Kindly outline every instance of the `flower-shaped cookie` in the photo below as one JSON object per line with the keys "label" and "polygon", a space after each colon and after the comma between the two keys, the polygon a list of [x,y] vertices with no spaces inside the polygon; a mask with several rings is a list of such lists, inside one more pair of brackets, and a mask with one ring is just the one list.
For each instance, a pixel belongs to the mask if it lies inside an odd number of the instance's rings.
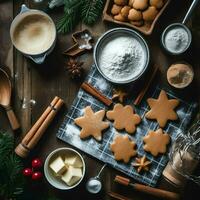
{"label": "flower-shaped cookie", "polygon": [[102,131],[107,128],[109,127],[109,122],[104,122],[103,119],[105,115],[105,110],[101,110],[95,113],[93,111],[90,106],[87,106],[85,109],[84,116],[74,119],[75,124],[81,127],[82,129],[80,133],[80,138],[86,138],[90,136],[93,136],[96,140],[100,141],[102,137]]}
{"label": "flower-shaped cookie", "polygon": [[115,159],[118,161],[122,160],[123,161],[126,163],[128,163],[131,157],[136,155],[137,153],[136,149],[135,151],[135,146],[136,146],[135,142],[130,140],[127,134],[123,136],[121,135],[117,135],[114,139],[110,146],[111,150],[114,154]]}
{"label": "flower-shaped cookie", "polygon": [[158,99],[149,98],[147,101],[151,109],[151,110],[146,113],[145,117],[148,119],[154,119],[158,121],[159,126],[163,128],[166,124],[168,120],[176,120],[179,118],[174,110],[179,104],[179,101],[176,99],[168,99],[166,92],[163,90],[161,90]]}
{"label": "flower-shaped cookie", "polygon": [[157,156],[160,153],[164,154],[165,153],[167,149],[167,145],[169,144],[170,140],[170,136],[166,133],[164,133],[162,129],[159,129],[155,131],[149,131],[149,132],[143,139],[144,143],[145,143],[144,147],[143,147],[145,151],[150,152],[153,156]]}
{"label": "flower-shaped cookie", "polygon": [[114,126],[117,130],[121,130],[125,129],[128,133],[134,133],[136,129],[136,125],[140,123],[141,119],[139,115],[135,114],[133,108],[129,105],[123,106],[123,105],[118,103],[118,104],[115,105],[112,111],[107,111],[106,115],[109,120],[114,120]]}

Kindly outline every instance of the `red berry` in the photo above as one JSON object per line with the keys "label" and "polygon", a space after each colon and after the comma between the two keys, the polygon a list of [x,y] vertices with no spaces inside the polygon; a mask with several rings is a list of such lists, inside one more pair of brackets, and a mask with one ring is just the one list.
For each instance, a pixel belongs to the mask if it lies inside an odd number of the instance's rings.
{"label": "red berry", "polygon": [[25,168],[23,171],[23,175],[26,176],[31,176],[33,172],[32,173],[32,169],[28,168]]}
{"label": "red berry", "polygon": [[32,161],[32,166],[34,169],[38,169],[42,167],[42,161],[38,158],[34,159]]}
{"label": "red berry", "polygon": [[38,180],[42,178],[42,173],[38,171],[39,172],[34,172],[32,175],[32,180]]}

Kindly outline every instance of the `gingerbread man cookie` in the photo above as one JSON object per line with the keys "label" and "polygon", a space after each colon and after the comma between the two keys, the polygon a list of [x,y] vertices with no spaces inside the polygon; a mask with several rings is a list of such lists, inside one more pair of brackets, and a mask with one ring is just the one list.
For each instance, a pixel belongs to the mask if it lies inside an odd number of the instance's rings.
{"label": "gingerbread man cookie", "polygon": [[166,133],[164,133],[162,129],[159,129],[155,131],[149,131],[149,132],[143,139],[144,143],[145,143],[144,147],[143,147],[145,151],[150,152],[153,156],[157,156],[160,153],[164,154],[165,153],[167,149],[167,145],[169,144],[170,140],[170,136]]}
{"label": "gingerbread man cookie", "polygon": [[125,129],[128,133],[134,133],[136,129],[136,125],[140,123],[141,119],[139,115],[134,113],[134,112],[133,108],[129,105],[123,106],[123,105],[119,103],[115,105],[112,111],[107,111],[106,115],[109,120],[114,120],[114,126],[117,130],[121,130]]}
{"label": "gingerbread man cookie", "polygon": [[136,146],[135,142],[130,140],[127,134],[123,136],[121,135],[117,135],[114,139],[110,146],[111,150],[114,154],[115,160],[119,161],[121,160],[125,162],[126,163],[128,163],[131,157],[136,155],[137,153],[136,149],[135,151],[135,146]]}
{"label": "gingerbread man cookie", "polygon": [[84,139],[85,138],[90,137],[88,136],[93,136],[96,140],[100,141],[102,137],[102,131],[107,128],[109,127],[109,122],[104,122],[103,119],[105,115],[105,110],[101,110],[95,113],[93,111],[91,107],[89,106],[88,105],[85,109],[84,116],[74,119],[75,124],[81,127],[82,128],[80,134],[80,138]]}
{"label": "gingerbread man cookie", "polygon": [[158,121],[159,126],[163,128],[166,124],[168,120],[176,120],[179,118],[174,110],[179,104],[179,101],[176,99],[168,99],[166,92],[163,90],[162,89],[157,100],[152,98],[147,99],[147,103],[148,103],[151,109],[151,110],[146,113],[145,116],[148,119],[154,119]]}

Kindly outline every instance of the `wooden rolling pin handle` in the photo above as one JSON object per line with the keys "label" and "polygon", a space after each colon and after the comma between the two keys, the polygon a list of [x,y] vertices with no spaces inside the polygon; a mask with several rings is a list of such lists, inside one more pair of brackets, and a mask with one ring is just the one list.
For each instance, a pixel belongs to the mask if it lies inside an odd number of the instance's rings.
{"label": "wooden rolling pin handle", "polygon": [[177,200],[180,199],[180,195],[176,193],[168,191],[167,191],[160,189],[154,188],[147,186],[135,183],[136,184],[133,184],[135,190],[140,191],[145,193],[150,194],[157,197],[165,199],[173,200]]}
{"label": "wooden rolling pin handle", "polygon": [[14,113],[11,106],[6,106],[8,107],[5,107],[7,114],[9,120],[12,128],[13,130],[17,130],[20,126],[15,114]]}

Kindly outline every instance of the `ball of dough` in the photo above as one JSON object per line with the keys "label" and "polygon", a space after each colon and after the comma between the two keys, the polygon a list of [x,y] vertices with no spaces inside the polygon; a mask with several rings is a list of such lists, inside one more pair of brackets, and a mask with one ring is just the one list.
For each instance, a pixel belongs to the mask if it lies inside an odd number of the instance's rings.
{"label": "ball of dough", "polygon": [[139,27],[144,25],[144,21],[142,20],[138,21],[130,21],[131,24],[135,26],[138,26]]}
{"label": "ball of dough", "polygon": [[156,7],[158,9],[162,8],[163,4],[164,4],[163,0],[150,0],[150,5]]}
{"label": "ball of dough", "polygon": [[134,9],[130,9],[128,16],[128,19],[131,21],[138,21],[142,20],[142,12],[137,10],[133,8]]}
{"label": "ball of dough", "polygon": [[114,3],[121,6],[125,6],[127,4],[127,0],[114,0]]}
{"label": "ball of dough", "polygon": [[121,15],[126,18],[128,17],[129,13],[129,12],[131,8],[130,6],[124,6],[121,10]]}
{"label": "ball of dough", "polygon": [[148,0],[134,0],[133,4],[133,8],[137,9],[138,10],[144,10],[148,7],[149,3],[148,5]]}
{"label": "ball of dough", "polygon": [[129,5],[131,7],[133,7],[133,4],[134,0],[129,0],[128,6]]}
{"label": "ball of dough", "polygon": [[114,18],[115,20],[123,22],[126,21],[126,18],[121,15],[121,13],[119,13],[119,14],[114,16]]}
{"label": "ball of dough", "polygon": [[153,21],[158,13],[158,11],[154,6],[150,6],[149,8],[142,13],[143,17],[144,20],[147,21]]}
{"label": "ball of dough", "polygon": [[123,7],[115,4],[113,4],[111,11],[112,14],[115,15],[119,14],[122,8]]}

